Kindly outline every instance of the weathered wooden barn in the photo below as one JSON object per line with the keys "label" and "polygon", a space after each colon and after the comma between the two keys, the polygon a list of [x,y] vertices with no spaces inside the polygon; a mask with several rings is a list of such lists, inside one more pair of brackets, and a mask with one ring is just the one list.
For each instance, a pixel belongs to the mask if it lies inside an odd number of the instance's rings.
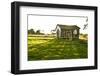
{"label": "weathered wooden barn", "polygon": [[57,24],[56,28],[55,31],[56,29],[56,34],[57,38],[65,38],[71,40],[75,39],[79,39],[79,32],[80,28],[76,25],[67,25]]}

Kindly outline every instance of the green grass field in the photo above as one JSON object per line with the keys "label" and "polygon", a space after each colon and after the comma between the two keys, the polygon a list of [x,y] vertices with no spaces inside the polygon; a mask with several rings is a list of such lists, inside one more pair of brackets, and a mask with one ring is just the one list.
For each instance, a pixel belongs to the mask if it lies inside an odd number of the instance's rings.
{"label": "green grass field", "polygon": [[75,59],[86,58],[88,57],[88,53],[87,46],[88,48],[87,41],[85,40],[75,40],[71,41],[64,39],[57,39],[53,37],[28,37],[28,59],[29,61],[36,60],[50,60],[65,59]]}

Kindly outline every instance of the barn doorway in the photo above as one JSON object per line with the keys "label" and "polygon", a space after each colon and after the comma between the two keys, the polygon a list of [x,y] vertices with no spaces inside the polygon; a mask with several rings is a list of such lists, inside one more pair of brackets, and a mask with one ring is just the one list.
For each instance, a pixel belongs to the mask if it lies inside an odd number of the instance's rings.
{"label": "barn doorway", "polygon": [[57,30],[57,38],[59,38],[60,34],[59,36],[59,32],[61,31]]}
{"label": "barn doorway", "polygon": [[69,30],[66,34],[68,40],[72,40],[72,34]]}

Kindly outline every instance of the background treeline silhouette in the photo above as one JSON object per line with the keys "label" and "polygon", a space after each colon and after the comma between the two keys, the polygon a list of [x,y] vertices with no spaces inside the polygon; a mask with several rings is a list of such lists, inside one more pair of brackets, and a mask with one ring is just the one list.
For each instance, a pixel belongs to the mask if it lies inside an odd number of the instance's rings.
{"label": "background treeline silhouette", "polygon": [[45,33],[41,33],[41,31],[40,30],[34,31],[34,29],[29,29],[28,32],[28,34],[39,34],[43,35]]}

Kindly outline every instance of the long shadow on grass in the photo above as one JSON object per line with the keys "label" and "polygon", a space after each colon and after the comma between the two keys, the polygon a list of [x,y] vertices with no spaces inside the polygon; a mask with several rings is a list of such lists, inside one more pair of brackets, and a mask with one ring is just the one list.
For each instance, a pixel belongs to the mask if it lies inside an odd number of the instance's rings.
{"label": "long shadow on grass", "polygon": [[31,46],[32,47],[28,46],[28,51],[29,49],[28,54],[28,60],[48,60],[63,59],[72,59],[83,58],[87,58],[87,42],[82,40],[69,41],[64,39],[53,39],[49,40],[45,43],[31,45]]}

